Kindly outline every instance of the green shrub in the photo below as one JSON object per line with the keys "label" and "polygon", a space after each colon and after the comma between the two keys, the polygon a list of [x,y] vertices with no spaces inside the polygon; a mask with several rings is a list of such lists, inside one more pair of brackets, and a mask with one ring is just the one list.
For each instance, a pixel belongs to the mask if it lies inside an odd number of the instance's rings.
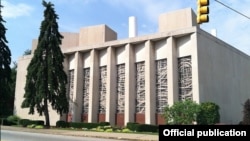
{"label": "green shrub", "polygon": [[31,123],[37,125],[44,125],[44,121],[42,120],[32,120]]}
{"label": "green shrub", "polygon": [[89,129],[96,128],[101,125],[98,123],[89,123],[75,122],[70,122],[69,125],[69,127],[78,128],[78,129],[81,128],[79,129],[85,128]]}
{"label": "green shrub", "polygon": [[154,125],[146,124],[140,124],[132,122],[128,122],[126,128],[130,130],[130,131],[145,132],[157,132],[158,130],[158,126]]}
{"label": "green shrub", "polygon": [[19,121],[19,125],[22,125],[24,127],[28,127],[26,126],[32,124],[31,121],[32,120],[26,119],[20,119]]}
{"label": "green shrub", "polygon": [[99,125],[102,126],[107,126],[111,124],[108,122],[100,122]]}
{"label": "green shrub", "polygon": [[69,127],[78,128],[84,128],[83,124],[79,122],[69,122]]}
{"label": "green shrub", "polygon": [[114,132],[115,131],[117,132],[121,131],[122,128],[117,126],[113,126],[112,128]]}
{"label": "green shrub", "polygon": [[109,129],[113,127],[109,125],[107,126],[102,126],[102,128],[106,130],[107,129]]}
{"label": "green shrub", "polygon": [[196,121],[197,115],[198,114],[200,109],[198,104],[195,102],[191,100],[183,100],[185,101],[180,101],[176,102],[170,107],[167,105],[164,112],[164,117],[167,124],[173,124],[182,125],[189,124],[189,125],[193,124],[194,121]]}
{"label": "green shrub", "polygon": [[96,128],[96,131],[103,132],[106,130],[100,128]]}
{"label": "green shrub", "polygon": [[134,122],[128,122],[126,126],[126,128],[127,128],[132,131],[136,131],[137,129],[137,127],[138,123]]}
{"label": "green shrub", "polygon": [[117,130],[114,131],[116,132],[122,132],[122,130],[121,129],[117,129]]}
{"label": "green shrub", "polygon": [[43,129],[45,127],[42,125],[37,125],[33,128],[38,129]]}
{"label": "green shrub", "polygon": [[27,127],[29,125],[44,125],[44,121],[42,120],[36,120],[24,119],[20,119],[19,121],[19,125],[24,126],[22,127]]}
{"label": "green shrub", "polygon": [[110,126],[99,126],[95,129],[98,131],[102,131],[102,130],[106,131],[108,129],[112,129],[113,130],[112,126],[108,125]]}
{"label": "green shrub", "polygon": [[210,102],[205,102],[200,104],[200,110],[197,117],[197,124],[208,125],[212,125],[216,123],[219,123],[220,121],[219,106],[214,103]]}
{"label": "green shrub", "polygon": [[105,132],[113,132],[113,129],[111,128],[107,129],[106,128]]}
{"label": "green shrub", "polygon": [[246,125],[250,125],[250,99],[247,99],[244,104],[243,107],[243,117],[242,124]]}
{"label": "green shrub", "polygon": [[35,128],[36,125],[35,124],[31,124],[26,127],[28,128]]}
{"label": "green shrub", "polygon": [[243,122],[244,121],[241,121],[237,124],[240,125],[244,125]]}
{"label": "green shrub", "polygon": [[12,125],[12,122],[10,122],[5,118],[1,118],[1,125],[9,126]]}
{"label": "green shrub", "polygon": [[124,133],[130,133],[134,131],[129,130],[131,129],[125,128],[121,131]]}
{"label": "green shrub", "polygon": [[7,117],[8,122],[9,122],[13,125],[18,125],[20,118],[20,117],[16,115],[12,115]]}
{"label": "green shrub", "polygon": [[136,127],[136,131],[139,132],[158,132],[158,126],[154,125],[144,124],[137,124]]}
{"label": "green shrub", "polygon": [[60,120],[56,122],[56,127],[63,128],[65,128],[69,126],[67,122],[65,121]]}

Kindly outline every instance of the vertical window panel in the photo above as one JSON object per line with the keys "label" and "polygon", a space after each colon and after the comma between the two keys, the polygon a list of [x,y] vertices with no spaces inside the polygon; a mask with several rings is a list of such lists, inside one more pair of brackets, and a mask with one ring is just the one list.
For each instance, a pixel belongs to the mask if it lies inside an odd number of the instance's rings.
{"label": "vertical window panel", "polygon": [[139,62],[137,63],[136,64],[136,113],[144,113],[145,111],[145,63],[143,62]]}
{"label": "vertical window panel", "polygon": [[156,63],[156,98],[157,96],[156,105],[156,112],[158,113],[162,113],[164,112],[164,108],[167,106],[168,98],[168,92],[167,75],[167,59],[163,59],[161,60],[157,60]]}
{"label": "vertical window panel", "polygon": [[192,82],[192,69],[191,56],[186,56],[188,57],[183,57],[178,59],[178,71],[179,77],[178,81],[179,89],[179,100],[184,100],[188,99],[193,100]]}

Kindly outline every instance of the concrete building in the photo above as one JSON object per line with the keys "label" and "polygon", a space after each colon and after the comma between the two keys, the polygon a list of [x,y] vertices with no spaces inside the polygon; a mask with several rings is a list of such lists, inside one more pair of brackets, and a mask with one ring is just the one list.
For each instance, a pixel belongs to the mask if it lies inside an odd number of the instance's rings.
{"label": "concrete building", "polygon": [[[58,119],[76,122],[100,122],[105,121],[109,122],[113,125],[126,125],[127,122],[134,122],[150,124],[159,124],[164,123],[162,116],[163,109],[167,104],[171,105],[176,101],[187,99],[191,99],[199,103],[207,101],[211,101],[217,103],[220,107],[221,122],[226,123],[238,123],[242,118],[243,104],[247,98],[250,98],[249,88],[250,80],[250,60],[249,56],[201,29],[196,23],[196,16],[192,9],[189,8],[159,15],[159,32],[154,34],[142,36],[137,36],[136,32],[132,30],[131,37],[117,41],[117,33],[105,25],[100,25],[81,28],[79,33],[62,33],[64,37],[61,48],[65,56],[64,66],[65,70],[68,75],[68,92],[70,108],[68,113],[61,117],[54,111],[50,109],[51,122],[53,126]],[[44,117],[39,117],[38,114],[32,115],[28,115],[28,109],[20,109],[23,99],[24,89],[27,73],[26,69],[32,57],[32,55],[20,57],[18,64],[16,87],[15,108],[15,113],[23,118],[36,119],[44,120]],[[32,47],[32,54],[37,44],[37,40],[33,40]],[[135,19],[134,18],[131,25],[136,25]]]}

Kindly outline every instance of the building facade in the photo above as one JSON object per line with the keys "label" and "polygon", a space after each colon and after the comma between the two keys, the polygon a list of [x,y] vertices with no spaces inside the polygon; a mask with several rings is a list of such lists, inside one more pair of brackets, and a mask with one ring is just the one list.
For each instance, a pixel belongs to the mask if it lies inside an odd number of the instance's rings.
{"label": "building facade", "polygon": [[[165,105],[171,105],[176,101],[187,99],[195,100],[198,103],[209,101],[214,102],[220,106],[221,122],[235,124],[242,120],[242,105],[248,97],[250,98],[249,88],[250,80],[250,60],[249,56],[231,46],[199,28],[196,22],[196,14],[189,8],[159,15],[159,32],[154,34],[141,36],[133,36],[126,39],[117,40],[117,33],[105,25],[100,25],[81,28],[79,33],[62,33],[64,37],[61,47],[62,51],[65,55],[64,68],[68,76],[68,87],[69,113],[60,116],[50,108],[51,125],[55,124],[59,120],[65,120],[75,122],[109,122],[113,125],[123,126],[128,122],[135,122],[149,124],[164,124],[164,120],[162,116]],[[15,113],[23,118],[36,119],[45,120],[37,114],[33,115],[28,115],[28,109],[22,109],[21,104],[23,100],[24,89],[27,71],[26,69],[32,57],[32,55],[20,57],[18,63],[15,100]],[[37,44],[37,40],[33,40],[32,47],[32,53],[33,53]]]}

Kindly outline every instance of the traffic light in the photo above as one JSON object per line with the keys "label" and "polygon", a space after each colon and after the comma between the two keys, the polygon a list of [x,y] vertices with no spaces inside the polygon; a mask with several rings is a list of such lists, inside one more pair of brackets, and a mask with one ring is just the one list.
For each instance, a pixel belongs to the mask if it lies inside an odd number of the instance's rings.
{"label": "traffic light", "polygon": [[197,23],[200,24],[207,22],[209,22],[209,15],[208,17],[209,11],[209,6],[208,8],[209,4],[209,0],[197,0]]}

